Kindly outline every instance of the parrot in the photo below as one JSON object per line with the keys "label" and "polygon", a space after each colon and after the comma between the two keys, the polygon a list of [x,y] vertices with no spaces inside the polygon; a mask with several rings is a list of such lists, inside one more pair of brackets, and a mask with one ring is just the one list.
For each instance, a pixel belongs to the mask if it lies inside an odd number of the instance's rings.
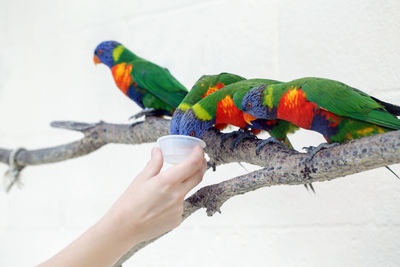
{"label": "parrot", "polygon": [[[309,77],[295,80],[286,83],[259,85],[247,91],[242,91],[240,96],[236,99],[242,110],[244,120],[251,125],[253,120],[262,119],[272,120],[277,119],[288,121],[299,127],[315,131],[323,135],[327,142],[315,147],[310,147],[308,161],[320,150],[326,148],[358,138],[400,129],[400,121],[396,116],[400,115],[400,107],[380,100],[370,96],[360,90],[340,82],[323,78]],[[387,165],[386,167],[399,178]]]}
{"label": "parrot", "polygon": [[[245,80],[245,78],[234,74],[228,73],[221,73],[216,75],[203,75],[194,85],[190,91],[182,101],[175,111],[171,120],[170,127],[170,134],[179,134],[179,127],[180,121],[185,112],[186,111],[203,98],[215,92],[229,84],[234,83],[238,81]],[[225,128],[227,124],[221,124],[214,126],[220,130]]]}
{"label": "parrot", "polygon": [[143,115],[171,116],[188,92],[186,88],[176,79],[172,76],[168,69],[161,67],[134,54],[124,46],[118,42],[114,41],[104,41],[97,46],[94,52],[94,59],[95,64],[103,63],[111,69],[112,75],[117,86],[124,94],[145,110],[131,117],[138,118]]}
{"label": "parrot", "polygon": [[[294,132],[299,128],[288,121],[280,120],[274,120],[258,119],[253,121],[251,125],[245,122],[242,111],[235,104],[236,95],[243,90],[252,88],[255,86],[267,83],[270,84],[277,84],[281,82],[277,81],[264,79],[250,79],[240,81],[227,85],[223,88],[205,97],[186,110],[179,122],[179,134],[202,138],[205,132],[214,125],[224,125],[229,124],[244,129],[250,128],[258,130],[264,130],[268,131],[271,137],[258,143],[256,150],[257,154],[262,147],[268,143],[273,143],[284,144],[291,148],[293,148],[286,134]],[[241,134],[232,143],[230,147],[232,151],[242,140],[248,136]],[[315,194],[314,187],[310,182],[304,185],[308,191],[308,185]],[[226,139],[232,135],[228,133],[221,137],[222,141],[221,146],[225,138]],[[253,138],[254,134],[249,136]]]}
{"label": "parrot", "polygon": [[[263,119],[254,121],[252,125],[246,123],[244,119],[243,112],[234,104],[237,93],[243,90],[252,88],[264,84],[277,84],[282,82],[272,80],[262,79],[249,79],[230,84],[208,96],[202,99],[185,112],[180,121],[179,126],[179,134],[193,136],[201,139],[205,132],[214,125],[229,124],[244,129],[251,128],[259,130],[265,130],[269,132],[271,136],[292,147],[286,135],[298,129],[298,127],[286,121],[278,120],[267,120]],[[243,135],[242,134],[236,142],[232,143],[231,150],[233,150],[242,139]],[[272,140],[267,141],[271,142]]]}

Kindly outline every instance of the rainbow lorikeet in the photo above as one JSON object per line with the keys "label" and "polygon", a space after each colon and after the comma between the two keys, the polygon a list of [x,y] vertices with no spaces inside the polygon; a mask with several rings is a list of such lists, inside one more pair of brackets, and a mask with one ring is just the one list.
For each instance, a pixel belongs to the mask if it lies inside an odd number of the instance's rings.
{"label": "rainbow lorikeet", "polygon": [[168,115],[172,116],[173,112],[187,94],[187,90],[180,82],[176,80],[166,68],[161,67],[134,54],[121,44],[115,41],[104,41],[97,46],[94,52],[94,61],[96,64],[103,63],[111,69],[112,75],[118,88],[127,96],[138,104],[142,108],[150,109],[152,115]]}
{"label": "rainbow lorikeet", "polygon": [[[195,104],[203,98],[228,85],[246,79],[242,77],[234,74],[228,73],[221,73],[217,75],[204,75],[197,81],[189,92],[176,109],[171,120],[170,127],[170,134],[179,134],[179,129],[180,121],[185,112],[189,109]],[[215,127],[221,130],[225,128],[226,124],[222,124],[218,125],[215,125]]]}
{"label": "rainbow lorikeet", "polygon": [[[375,99],[357,89],[336,81],[320,78],[303,78],[286,83],[264,85],[251,89],[246,93],[242,92],[242,99],[238,99],[246,121],[250,123],[253,119],[280,119],[288,121],[302,128],[316,131],[322,134],[329,143],[342,143],[357,138],[400,129],[400,120],[394,116],[400,114],[400,107]],[[386,106],[390,107],[391,112],[387,111]]]}
{"label": "rainbow lorikeet", "polygon": [[[185,112],[180,121],[179,130],[179,134],[192,136],[201,138],[207,130],[214,125],[229,124],[243,129],[250,128],[269,131],[270,135],[290,145],[286,135],[298,129],[296,126],[286,121],[276,120],[267,120],[263,119],[254,121],[250,126],[244,119],[243,112],[235,106],[235,99],[237,94],[243,90],[249,90],[254,87],[264,84],[279,84],[279,81],[263,79],[249,79],[230,84],[208,96],[198,102]],[[238,141],[233,143],[232,150],[241,140],[239,137]]]}
{"label": "rainbow lorikeet", "polygon": [[[286,135],[295,131],[299,128],[288,121],[278,120],[273,120],[257,119],[251,124],[246,123],[243,117],[243,112],[235,106],[236,95],[243,90],[249,89],[262,84],[270,84],[281,83],[278,81],[263,79],[251,79],[247,80],[243,80],[226,85],[225,87],[208,95],[186,110],[179,122],[179,134],[192,136],[201,138],[207,130],[213,126],[224,125],[232,125],[244,129],[251,128],[257,130],[267,130],[272,137],[261,141],[257,146],[257,153],[265,144],[273,142],[283,143],[292,148],[291,144]],[[255,137],[247,132],[239,134],[230,147],[232,151],[244,138],[248,137],[253,138]],[[315,192],[314,188],[310,182],[304,185],[308,191],[308,185],[312,191]],[[231,134],[225,134],[222,138],[221,146],[224,140],[231,136]],[[170,129],[172,134],[173,128]],[[184,100],[181,105],[185,102]]]}
{"label": "rainbow lorikeet", "polygon": [[[244,119],[249,123],[256,119],[279,119],[288,121],[302,128],[316,131],[322,134],[329,144],[336,143],[341,143],[358,138],[400,129],[400,120],[395,116],[400,115],[400,107],[378,100],[359,90],[337,81],[320,78],[304,78],[285,83],[262,85],[251,89],[246,92],[242,91],[236,102],[244,112]],[[323,144],[310,152],[311,157],[322,148],[328,147],[331,145]]]}

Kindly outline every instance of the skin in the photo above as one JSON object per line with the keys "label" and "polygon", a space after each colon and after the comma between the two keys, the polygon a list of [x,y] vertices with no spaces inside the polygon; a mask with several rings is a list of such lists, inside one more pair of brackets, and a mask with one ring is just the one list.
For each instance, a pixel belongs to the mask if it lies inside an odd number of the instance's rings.
{"label": "skin", "polygon": [[199,145],[185,161],[160,173],[163,163],[162,152],[157,148],[153,148],[151,159],[143,170],[133,181],[105,215],[86,232],[57,254],[39,266],[43,267],[52,266],[62,267],[83,266],[111,266],[125,253],[136,244],[156,237],[176,227],[182,222],[183,202],[187,193],[200,183],[206,170],[206,162],[202,148]]}

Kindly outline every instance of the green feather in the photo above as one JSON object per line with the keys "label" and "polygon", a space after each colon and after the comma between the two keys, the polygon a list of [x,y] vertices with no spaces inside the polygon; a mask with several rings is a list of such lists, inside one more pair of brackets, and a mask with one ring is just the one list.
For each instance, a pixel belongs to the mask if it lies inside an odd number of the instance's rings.
{"label": "green feather", "polygon": [[248,90],[256,86],[267,83],[277,83],[278,81],[263,79],[251,79],[247,80],[244,80],[228,85],[223,88],[204,98],[195,104],[192,108],[196,116],[200,116],[199,119],[206,120],[209,116],[213,118],[216,116],[217,107],[217,103],[229,95],[235,101],[236,94],[240,94],[241,90]]}
{"label": "green feather", "polygon": [[137,59],[131,62],[133,65],[132,70],[132,76],[134,81],[141,87],[146,88],[149,92],[165,102],[171,106],[175,108],[179,105],[187,93],[186,88],[180,83],[171,75],[169,71],[155,64],[143,59]]}
{"label": "green feather", "polygon": [[144,88],[147,92],[160,100],[165,105],[160,105],[160,102],[155,100],[150,101],[146,99],[146,103],[157,103],[157,107],[144,105],[147,107],[166,109],[170,110],[170,107],[175,108],[179,105],[187,93],[187,89],[178,81],[174,78],[166,68],[163,68],[151,62],[137,56],[122,45],[123,49],[119,45],[113,55],[116,64],[124,62],[128,64],[132,64],[132,78],[140,87]]}
{"label": "green feather", "polygon": [[339,82],[331,80],[319,78],[309,78],[299,83],[295,81],[287,84],[298,84],[306,94],[306,98],[311,102],[315,103],[319,106],[337,115],[344,116],[393,129],[400,129],[400,120],[385,110],[382,105],[379,104],[368,95],[359,90]]}
{"label": "green feather", "polygon": [[216,87],[217,83],[221,83],[226,85],[224,86],[246,79],[242,77],[234,74],[228,73],[221,73],[217,75],[204,75],[197,81],[178,107],[178,109],[185,111],[191,107],[203,98],[203,97],[211,87]]}
{"label": "green feather", "polygon": [[[281,82],[275,80],[263,79],[250,79],[241,81],[228,85],[216,92],[204,98],[192,107],[192,111],[193,110],[198,119],[205,120],[210,120],[216,117],[216,113],[217,107],[217,103],[229,95],[233,99],[235,106],[240,110],[243,97],[250,89],[260,85],[269,84],[276,84]],[[293,147],[287,137],[287,134],[292,133],[300,128],[289,122],[281,120],[278,120],[277,124],[268,131],[270,135],[280,140],[283,140],[284,143],[290,147]]]}
{"label": "green feather", "polygon": [[293,147],[289,140],[287,136],[287,134],[293,133],[299,129],[299,127],[287,121],[283,120],[277,120],[277,124],[273,127],[268,132],[271,136],[276,138],[276,139],[280,140],[289,147],[293,149]]}

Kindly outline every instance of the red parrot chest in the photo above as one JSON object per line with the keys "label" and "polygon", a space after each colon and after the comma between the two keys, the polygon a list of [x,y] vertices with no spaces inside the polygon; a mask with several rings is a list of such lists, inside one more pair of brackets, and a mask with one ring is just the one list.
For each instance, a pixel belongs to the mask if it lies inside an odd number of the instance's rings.
{"label": "red parrot chest", "polygon": [[217,106],[216,119],[216,124],[228,124],[243,128],[247,125],[243,118],[243,113],[235,106],[232,98],[228,95],[225,98],[218,102]]}
{"label": "red parrot chest", "polygon": [[281,98],[279,106],[277,110],[277,118],[289,121],[298,126],[305,129],[310,129],[315,130],[322,133],[326,132],[327,128],[335,128],[341,120],[341,117],[320,107],[316,104],[307,100],[305,92],[300,89],[302,88],[294,88],[293,90],[289,89]]}
{"label": "red parrot chest", "polygon": [[314,114],[317,108],[316,104],[308,101],[304,92],[299,88],[289,89],[281,98],[277,111],[277,117],[284,120],[289,121],[296,125],[305,129],[310,129],[311,127]]}
{"label": "red parrot chest", "polygon": [[125,94],[127,94],[129,88],[134,82],[131,75],[132,69],[132,64],[127,65],[126,63],[121,63],[116,65],[111,68],[112,74],[113,77],[118,88]]}

